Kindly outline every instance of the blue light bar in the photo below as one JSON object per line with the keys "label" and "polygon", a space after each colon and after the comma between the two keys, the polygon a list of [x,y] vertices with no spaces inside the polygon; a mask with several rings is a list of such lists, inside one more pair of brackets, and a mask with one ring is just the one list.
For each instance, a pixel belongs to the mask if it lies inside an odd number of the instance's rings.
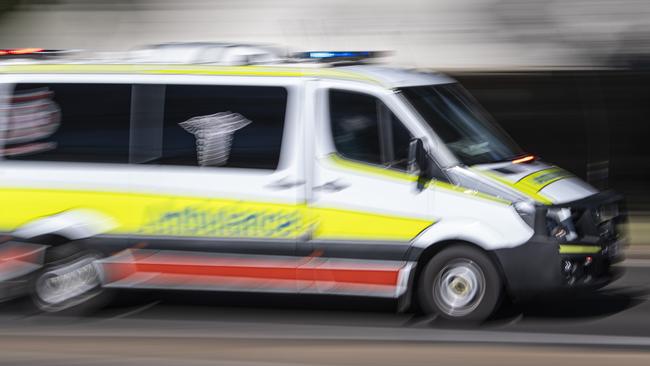
{"label": "blue light bar", "polygon": [[388,56],[389,52],[381,51],[309,51],[307,52],[302,52],[293,54],[293,57],[297,59],[308,60],[317,60],[323,62],[360,62],[366,59]]}
{"label": "blue light bar", "polygon": [[372,57],[372,53],[368,51],[316,51],[314,52],[307,52],[305,58],[320,59],[344,58],[349,59],[353,58],[355,59]]}

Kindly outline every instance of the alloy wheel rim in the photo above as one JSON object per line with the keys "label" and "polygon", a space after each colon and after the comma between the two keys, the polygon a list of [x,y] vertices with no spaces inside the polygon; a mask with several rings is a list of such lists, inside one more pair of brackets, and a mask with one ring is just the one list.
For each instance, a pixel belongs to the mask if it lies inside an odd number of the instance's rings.
{"label": "alloy wheel rim", "polygon": [[438,274],[435,279],[433,286],[433,295],[434,301],[439,309],[447,315],[457,317],[465,316],[475,310],[480,304],[485,294],[485,277],[481,268],[475,263],[468,259],[457,259],[447,264]]}

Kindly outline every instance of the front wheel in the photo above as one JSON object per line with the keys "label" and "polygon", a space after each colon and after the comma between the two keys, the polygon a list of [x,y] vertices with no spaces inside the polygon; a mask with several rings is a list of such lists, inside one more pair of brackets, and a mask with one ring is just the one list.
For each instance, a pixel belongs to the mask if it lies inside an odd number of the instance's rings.
{"label": "front wheel", "polygon": [[421,274],[418,287],[418,294],[420,306],[425,312],[438,314],[447,319],[461,321],[484,321],[493,313],[500,303],[502,290],[502,283],[499,273],[490,258],[477,248],[465,246],[447,248],[434,256],[426,265]]}

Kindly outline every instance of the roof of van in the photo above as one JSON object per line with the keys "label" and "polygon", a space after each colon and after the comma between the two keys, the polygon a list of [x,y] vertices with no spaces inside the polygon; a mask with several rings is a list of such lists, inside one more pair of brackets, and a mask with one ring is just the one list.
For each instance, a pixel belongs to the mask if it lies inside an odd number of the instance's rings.
{"label": "roof of van", "polygon": [[363,65],[332,67],[319,67],[312,64],[288,64],[245,66],[225,66],[177,64],[170,65],[150,64],[124,64],[52,63],[41,63],[0,64],[0,74],[111,74],[206,75],[241,76],[286,77],[311,77],[315,78],[352,80],[374,84],[389,88],[420,85],[443,84],[454,82],[454,80],[444,74],[370,65]]}

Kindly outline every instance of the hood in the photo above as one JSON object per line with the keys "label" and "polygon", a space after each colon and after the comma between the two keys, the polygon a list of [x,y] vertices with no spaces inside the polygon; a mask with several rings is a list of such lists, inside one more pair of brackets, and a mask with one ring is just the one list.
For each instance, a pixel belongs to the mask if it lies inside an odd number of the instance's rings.
{"label": "hood", "polygon": [[539,161],[517,164],[511,162],[477,165],[469,168],[475,172],[499,183],[537,202],[544,204],[559,204],[584,198],[599,192],[595,188],[574,175],[561,168]]}

